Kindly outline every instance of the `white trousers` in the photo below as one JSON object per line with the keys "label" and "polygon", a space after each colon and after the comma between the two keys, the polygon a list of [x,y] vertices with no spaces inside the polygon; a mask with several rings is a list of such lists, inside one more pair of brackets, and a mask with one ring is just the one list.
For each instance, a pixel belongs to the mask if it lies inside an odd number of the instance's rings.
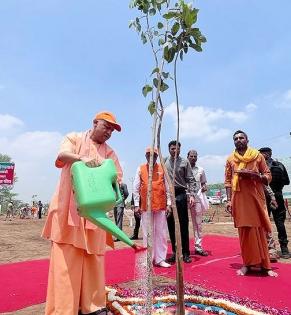
{"label": "white trousers", "polygon": [[196,201],[193,207],[190,207],[190,211],[192,220],[194,237],[195,243],[195,249],[198,250],[202,250],[202,224],[203,214],[202,210],[201,203],[197,202]]}
{"label": "white trousers", "polygon": [[[166,259],[167,251],[167,227],[166,212],[162,210],[162,211],[151,212],[153,228],[152,233],[152,239],[153,245],[152,244],[153,251],[152,253],[153,263],[158,264]],[[150,218],[147,212],[142,212],[141,217],[141,223],[143,235],[143,244],[146,248],[147,242],[147,227],[149,226],[147,222]]]}

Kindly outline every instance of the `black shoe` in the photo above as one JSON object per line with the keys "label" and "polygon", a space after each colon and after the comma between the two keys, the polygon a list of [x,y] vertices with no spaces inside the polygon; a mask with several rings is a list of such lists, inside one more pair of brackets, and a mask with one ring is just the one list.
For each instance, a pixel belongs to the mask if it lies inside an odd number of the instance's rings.
{"label": "black shoe", "polygon": [[207,252],[202,249],[197,250],[196,248],[195,253],[196,254],[202,256],[208,256],[208,252]]}
{"label": "black shoe", "polygon": [[175,253],[173,254],[167,259],[166,258],[166,262],[171,263],[175,263],[176,259],[176,257]]}
{"label": "black shoe", "polygon": [[121,241],[118,239],[114,239],[114,243],[115,242]]}
{"label": "black shoe", "polygon": [[290,257],[290,253],[287,246],[283,246],[285,247],[281,247],[281,258],[285,259],[289,259]]}
{"label": "black shoe", "polygon": [[191,263],[192,261],[192,260],[189,255],[183,255],[183,261],[186,263]]}
{"label": "black shoe", "polygon": [[135,234],[131,236],[130,239],[131,240],[138,240],[138,235],[135,235]]}

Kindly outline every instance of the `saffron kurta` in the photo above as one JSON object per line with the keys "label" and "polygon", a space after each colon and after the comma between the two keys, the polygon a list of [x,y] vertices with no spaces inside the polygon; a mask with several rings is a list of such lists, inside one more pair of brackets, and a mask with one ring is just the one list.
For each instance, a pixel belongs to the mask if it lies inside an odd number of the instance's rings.
{"label": "saffron kurta", "polygon": [[[90,222],[78,215],[76,206],[72,190],[70,170],[71,164],[56,160],[56,166],[62,169],[59,183],[51,201],[46,222],[43,231],[42,236],[52,241],[52,245],[48,285],[46,309],[45,314],[48,315],[77,315],[80,309],[85,314],[95,311],[98,308],[105,306],[105,288],[104,265],[104,256],[106,243],[113,246],[112,236]],[[114,162],[117,169],[119,182],[121,181],[122,173],[121,168],[116,155],[112,149],[105,143],[99,144],[94,143],[90,138],[90,131],[82,133],[71,133],[66,136],[61,146],[59,153],[64,152],[68,152],[78,154],[82,157],[88,157],[100,160],[107,158],[111,158]]]}
{"label": "saffron kurta", "polygon": [[[57,243],[70,244],[78,248],[85,249],[88,254],[94,254],[103,255],[105,250],[106,232],[78,215],[76,206],[72,190],[70,170],[71,164],[65,164],[56,159],[56,166],[62,169],[61,176],[55,192],[52,198],[48,212],[48,216],[41,236]],[[69,152],[79,154],[82,156],[96,158],[110,158],[114,161],[118,174],[118,180],[121,181],[122,175],[122,171],[117,157],[114,151],[106,143],[100,144],[94,143],[90,138],[90,131],[83,133],[71,133],[66,136],[61,145],[59,153],[64,152]],[[112,246],[111,235],[107,235],[107,244]]]}
{"label": "saffron kurta", "polygon": [[[264,186],[262,182],[256,181],[238,176],[238,189],[234,191],[233,184],[234,184],[235,172],[239,169],[240,161],[232,153],[227,160],[225,171],[225,188],[232,188],[232,212],[234,220],[234,224],[239,230],[239,234],[243,261],[246,266],[259,265],[266,269],[270,269],[270,264],[266,236],[266,232],[271,232],[271,225],[267,210],[264,190]],[[245,164],[244,169],[251,170],[267,177],[269,183],[271,179],[271,174],[263,156],[259,152],[257,157],[253,160]]]}

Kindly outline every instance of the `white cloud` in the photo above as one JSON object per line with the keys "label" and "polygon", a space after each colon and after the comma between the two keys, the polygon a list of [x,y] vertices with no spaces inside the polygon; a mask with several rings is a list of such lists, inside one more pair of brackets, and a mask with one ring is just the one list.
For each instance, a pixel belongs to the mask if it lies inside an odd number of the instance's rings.
{"label": "white cloud", "polygon": [[252,112],[256,110],[257,110],[257,105],[253,103],[249,103],[246,107],[246,111],[248,112]]}
{"label": "white cloud", "polygon": [[[249,112],[253,111],[257,108],[255,104],[250,104],[246,106],[245,111],[226,111],[220,108],[216,109],[200,106],[191,106],[184,108],[182,105],[180,108],[180,125],[181,137],[188,138],[203,138],[208,141],[220,140],[225,138],[231,134],[231,130],[224,127],[220,127],[219,125],[227,120],[234,123],[240,124],[244,122],[248,119]],[[172,117],[177,125],[176,110],[176,106],[174,102],[165,109],[165,113]]]}
{"label": "white cloud", "polygon": [[55,186],[56,186],[58,175],[58,170],[54,167],[54,162],[62,136],[59,132],[50,132],[34,131],[22,133],[12,138],[1,137],[0,140],[1,153],[9,155],[15,163],[15,169],[18,179],[13,191],[19,194],[18,198],[30,203],[32,195],[37,195],[38,200],[49,201]]}
{"label": "white cloud", "polygon": [[275,107],[278,108],[291,109],[291,89],[288,90],[281,94],[277,94],[273,96],[273,98],[272,102],[273,102]]}
{"label": "white cloud", "polygon": [[0,132],[7,131],[11,130],[17,127],[21,127],[24,125],[23,121],[22,121],[16,117],[13,116],[8,114],[0,114]]}
{"label": "white cloud", "polygon": [[227,157],[226,155],[207,155],[199,157],[198,158],[198,165],[202,166],[204,168],[206,175],[208,184],[209,183],[223,183],[224,181],[224,173],[225,165]]}
{"label": "white cloud", "polygon": [[207,167],[207,166],[209,167],[224,166],[227,158],[229,156],[225,155],[207,155],[199,157],[199,162],[202,166]]}

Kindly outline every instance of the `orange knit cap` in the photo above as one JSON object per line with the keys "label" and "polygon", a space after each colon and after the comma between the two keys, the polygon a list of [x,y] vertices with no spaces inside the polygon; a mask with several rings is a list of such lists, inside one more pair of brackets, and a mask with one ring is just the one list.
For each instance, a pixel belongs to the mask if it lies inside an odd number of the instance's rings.
{"label": "orange knit cap", "polygon": [[[147,147],[146,149],[146,153],[150,153],[152,150],[152,148],[151,147]],[[158,155],[158,151],[157,148],[154,148],[154,153]]]}
{"label": "orange knit cap", "polygon": [[111,112],[103,111],[105,112],[100,112],[96,114],[95,119],[100,120],[104,120],[108,122],[113,125],[115,130],[117,130],[119,132],[121,131],[121,127],[117,122],[115,117]]}

